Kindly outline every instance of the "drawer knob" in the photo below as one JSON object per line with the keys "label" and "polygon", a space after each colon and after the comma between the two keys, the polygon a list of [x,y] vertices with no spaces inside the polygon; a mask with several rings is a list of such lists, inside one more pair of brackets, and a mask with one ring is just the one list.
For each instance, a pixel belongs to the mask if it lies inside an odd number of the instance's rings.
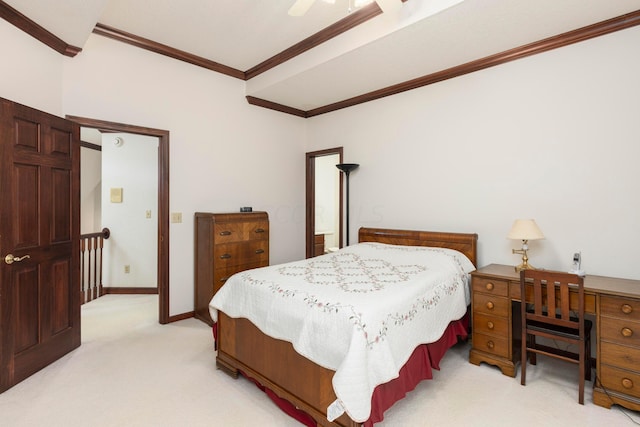
{"label": "drawer knob", "polygon": [[494,328],[494,323],[490,321],[488,321],[487,324],[488,329],[489,329],[493,330]]}
{"label": "drawer knob", "polygon": [[231,258],[231,255],[227,253],[224,254],[219,257],[222,259],[227,259]]}
{"label": "drawer knob", "polygon": [[633,387],[633,382],[632,380],[628,378],[624,378],[621,382],[623,387],[627,389],[632,389]]}
{"label": "drawer knob", "polygon": [[486,304],[487,309],[492,310],[493,310],[494,306],[494,303],[492,301],[488,301]]}
{"label": "drawer knob", "polygon": [[629,328],[628,327],[624,327],[623,329],[622,327],[621,334],[625,337],[630,337],[633,335],[633,331]]}
{"label": "drawer knob", "polygon": [[486,285],[486,289],[489,291],[492,291],[494,288],[494,284],[490,282],[489,281]]}
{"label": "drawer knob", "polygon": [[264,249],[258,249],[256,250],[255,251],[256,254],[261,254],[265,252]]}
{"label": "drawer knob", "polygon": [[627,304],[623,304],[621,307],[621,311],[625,314],[631,314],[633,310],[633,308],[631,305]]}
{"label": "drawer knob", "polygon": [[231,231],[222,231],[218,234],[221,236],[228,236],[232,234]]}
{"label": "drawer knob", "polygon": [[495,345],[493,341],[488,341],[486,345],[487,345],[487,348],[492,349],[494,349]]}
{"label": "drawer knob", "polygon": [[257,233],[263,233],[266,231],[262,228],[258,228],[254,231]]}

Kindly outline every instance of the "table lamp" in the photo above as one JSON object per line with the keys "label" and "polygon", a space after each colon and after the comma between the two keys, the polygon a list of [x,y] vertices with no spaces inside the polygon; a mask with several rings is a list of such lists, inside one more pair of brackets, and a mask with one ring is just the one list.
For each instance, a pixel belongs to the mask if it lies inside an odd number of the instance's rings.
{"label": "table lamp", "polygon": [[528,258],[527,254],[528,248],[528,241],[531,240],[543,239],[544,236],[534,220],[532,219],[519,219],[515,220],[507,237],[510,239],[518,240],[522,240],[522,249],[512,249],[513,254],[522,254],[522,263],[514,268],[518,272],[527,269],[536,269],[528,263]]}

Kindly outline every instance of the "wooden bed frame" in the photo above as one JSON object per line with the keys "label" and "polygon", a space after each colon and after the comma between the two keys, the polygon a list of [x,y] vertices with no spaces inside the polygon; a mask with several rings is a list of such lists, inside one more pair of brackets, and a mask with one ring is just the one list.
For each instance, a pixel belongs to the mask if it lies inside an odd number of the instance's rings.
{"label": "wooden bed frame", "polygon": [[[264,334],[248,320],[243,318],[233,319],[220,311],[217,324],[218,352],[216,360],[217,367],[235,378],[242,372],[309,415],[321,426],[356,427],[362,425],[352,420],[345,414],[333,422],[326,420],[326,409],[336,398],[332,385],[333,371],[319,366],[297,353],[290,343],[272,338]],[[400,245],[441,247],[454,249],[464,253],[476,266],[477,234],[448,233],[386,229],[360,228],[359,233],[359,242],[377,242]]]}

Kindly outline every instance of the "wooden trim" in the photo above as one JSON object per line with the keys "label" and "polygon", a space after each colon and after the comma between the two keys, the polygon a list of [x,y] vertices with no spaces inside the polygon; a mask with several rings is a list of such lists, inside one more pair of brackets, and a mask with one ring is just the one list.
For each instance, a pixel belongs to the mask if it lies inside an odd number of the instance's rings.
{"label": "wooden trim", "polygon": [[255,97],[251,96],[245,96],[249,104],[254,105],[273,110],[305,118],[307,117],[305,111],[290,107],[270,101]]}
{"label": "wooden trim", "polygon": [[82,49],[78,47],[68,44],[58,37],[33,21],[3,1],[0,1],[0,17],[54,50],[66,56],[73,57],[77,55]]}
{"label": "wooden trim", "polygon": [[84,141],[80,141],[80,146],[86,148],[99,151],[102,151],[102,147],[99,145],[92,143]]}
{"label": "wooden trim", "polygon": [[192,312],[188,312],[176,315],[170,316],[168,321],[171,323],[195,317],[195,311],[190,311]]}
{"label": "wooden trim", "polygon": [[634,12],[548,38],[476,60],[438,72],[384,88],[318,108],[306,111],[306,118],[311,117],[364,103],[418,88],[445,80],[453,78],[530,56],[590,39],[635,26],[640,24],[640,10]]}
{"label": "wooden trim", "polygon": [[66,118],[83,126],[116,132],[122,132],[151,136],[159,138],[158,157],[158,262],[157,276],[159,299],[159,323],[164,324],[169,323],[169,204],[169,131],[94,119],[67,115]]}
{"label": "wooden trim", "polygon": [[273,68],[343,33],[383,13],[383,11],[375,1],[351,13],[346,17],[288,48],[274,56],[251,68],[245,72],[246,79],[248,80]]}
{"label": "wooden trim", "polygon": [[102,295],[111,294],[158,294],[158,287],[106,287],[102,286]]}
{"label": "wooden trim", "polygon": [[[306,258],[312,257],[314,252],[315,220],[315,158],[328,155],[339,154],[339,163],[343,163],[343,146],[311,152],[307,152],[305,156],[305,172],[306,176],[305,187],[306,198],[305,199],[305,214]],[[343,239],[343,187],[342,182],[344,174],[340,174],[339,199],[339,220],[338,235],[339,241],[338,246],[342,249]]]}
{"label": "wooden trim", "polygon": [[97,23],[92,33],[100,35],[128,44],[182,61],[214,71],[243,80],[245,80],[245,72],[207,59],[157,42],[102,24]]}

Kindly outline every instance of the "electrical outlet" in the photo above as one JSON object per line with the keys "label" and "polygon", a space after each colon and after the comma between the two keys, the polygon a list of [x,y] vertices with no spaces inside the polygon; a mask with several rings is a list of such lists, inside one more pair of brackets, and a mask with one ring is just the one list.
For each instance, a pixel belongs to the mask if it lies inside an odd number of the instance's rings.
{"label": "electrical outlet", "polygon": [[130,272],[130,265],[124,265],[124,272],[125,274],[129,274]]}

